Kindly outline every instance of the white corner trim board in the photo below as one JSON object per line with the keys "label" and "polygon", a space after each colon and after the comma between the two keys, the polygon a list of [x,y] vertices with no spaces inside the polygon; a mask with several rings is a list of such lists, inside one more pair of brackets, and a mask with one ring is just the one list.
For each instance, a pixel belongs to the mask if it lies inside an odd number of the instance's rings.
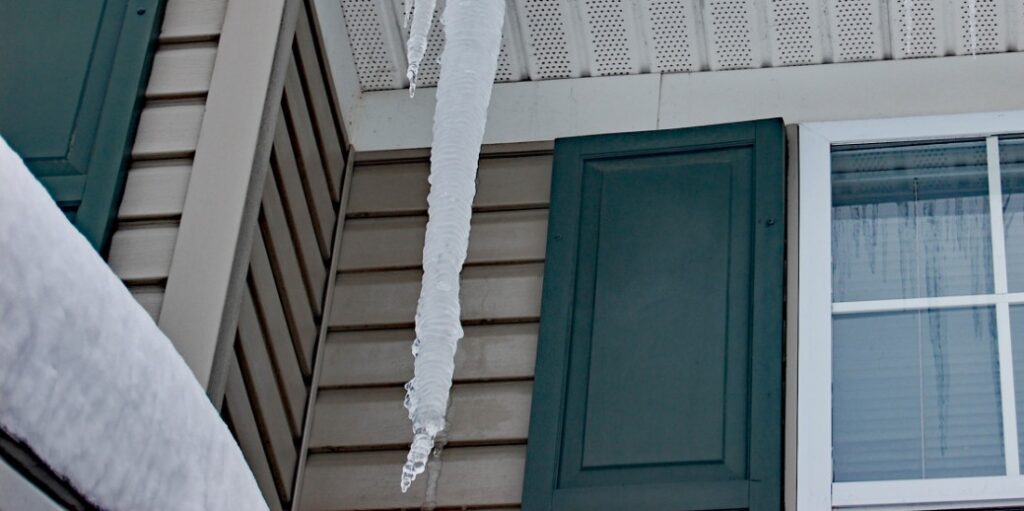
{"label": "white corner trim board", "polygon": [[74,228],[16,154],[0,138],[0,268],[0,428],[25,443],[58,474],[66,478],[84,497],[105,510],[153,509],[268,509],[235,441],[188,366],[145,311],[85,239]]}
{"label": "white corner trim board", "polygon": [[[298,3],[281,0],[255,0],[247,2],[228,2],[193,163],[158,323],[214,399],[223,392],[229,350],[232,345],[240,295],[252,239],[252,228],[268,162],[274,125],[263,121],[274,108],[283,86],[283,73],[275,74],[275,68],[290,52]],[[282,41],[287,41],[286,51],[281,51]]]}

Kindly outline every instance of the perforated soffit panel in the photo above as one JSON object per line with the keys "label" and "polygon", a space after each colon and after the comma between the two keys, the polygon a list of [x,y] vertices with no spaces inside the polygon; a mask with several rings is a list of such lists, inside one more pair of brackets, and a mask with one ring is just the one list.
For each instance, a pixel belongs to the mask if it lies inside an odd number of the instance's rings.
{"label": "perforated soffit panel", "polygon": [[[507,11],[496,81],[501,82],[647,73],[692,72],[1006,52],[1024,50],[1024,0],[762,0],[507,0]],[[404,89],[405,43],[408,33],[404,24],[404,0],[340,0],[362,91]],[[436,85],[439,69],[438,60],[444,43],[443,26],[436,15],[417,86],[428,87]],[[438,0],[437,13],[444,9],[444,0]]]}

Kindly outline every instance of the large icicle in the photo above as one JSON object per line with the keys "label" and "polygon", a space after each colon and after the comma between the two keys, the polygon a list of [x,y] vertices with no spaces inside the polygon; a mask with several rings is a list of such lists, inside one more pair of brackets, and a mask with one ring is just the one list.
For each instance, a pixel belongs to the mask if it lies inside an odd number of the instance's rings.
{"label": "large icicle", "polygon": [[448,0],[443,19],[445,26],[446,44],[441,57],[441,69],[434,120],[428,210],[429,214],[423,256],[424,272],[416,317],[416,340],[413,344],[415,376],[407,385],[406,406],[413,424],[414,438],[402,475],[401,486],[405,492],[417,475],[423,472],[436,435],[445,428],[445,416],[454,368],[454,357],[458,341],[463,334],[460,322],[459,277],[467,250],[477,165],[500,45],[505,6],[504,0]]}
{"label": "large icicle", "polygon": [[414,96],[419,65],[425,53],[427,39],[432,23],[436,0],[405,0],[405,22],[408,27],[411,19],[411,25],[409,29],[409,38],[407,42],[407,77],[410,83],[410,97]]}

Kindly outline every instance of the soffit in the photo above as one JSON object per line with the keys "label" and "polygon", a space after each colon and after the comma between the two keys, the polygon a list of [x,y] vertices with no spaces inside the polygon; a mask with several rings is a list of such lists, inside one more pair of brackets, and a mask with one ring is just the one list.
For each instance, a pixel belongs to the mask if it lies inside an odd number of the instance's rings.
{"label": "soffit", "polygon": [[[508,0],[496,83],[652,73],[700,72],[993,53],[1024,49],[1024,0]],[[404,0],[339,0],[361,92],[406,88]],[[419,88],[436,86],[444,29],[436,14],[418,84]],[[445,0],[438,0],[437,12],[442,12]]]}

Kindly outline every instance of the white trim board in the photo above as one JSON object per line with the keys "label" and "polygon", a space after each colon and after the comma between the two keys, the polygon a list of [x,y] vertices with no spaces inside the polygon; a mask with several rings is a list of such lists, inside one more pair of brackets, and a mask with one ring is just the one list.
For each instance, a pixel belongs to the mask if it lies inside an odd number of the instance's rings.
{"label": "white trim board", "polygon": [[251,1],[231,0],[227,7],[209,92],[158,324],[168,336],[213,400],[219,405],[227,370],[228,355],[233,344],[240,300],[260,197],[269,157],[275,117],[283,84],[283,74],[280,67],[290,55],[299,0],[267,0]]}
{"label": "white trim board", "polygon": [[[1003,53],[970,57],[951,57],[673,74],[644,74],[608,77],[502,83],[494,85],[485,140],[486,144],[544,141],[569,136],[687,127],[781,116],[788,123],[1000,111],[1024,108],[1020,85],[1024,80],[1024,53]],[[328,19],[341,16],[341,9],[328,0],[317,0],[319,19],[341,29],[325,31],[330,67],[340,96],[345,126],[357,152],[430,147],[436,88],[419,89],[412,100],[405,90],[358,92],[358,82],[343,26]]]}

